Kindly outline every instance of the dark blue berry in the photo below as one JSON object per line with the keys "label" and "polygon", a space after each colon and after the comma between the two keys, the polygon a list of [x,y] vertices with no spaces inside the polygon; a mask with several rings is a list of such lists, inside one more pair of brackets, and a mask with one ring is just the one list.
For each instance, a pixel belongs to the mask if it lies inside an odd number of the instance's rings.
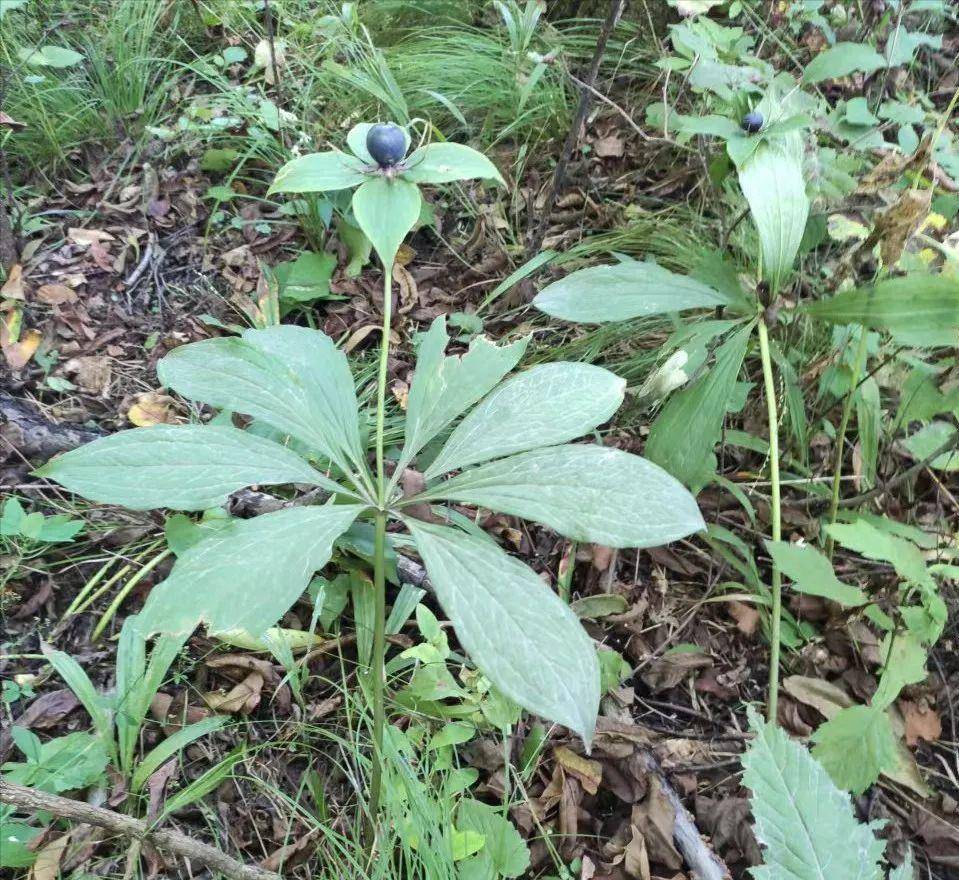
{"label": "dark blue berry", "polygon": [[394,165],[404,158],[406,151],[406,139],[402,128],[393,123],[379,123],[374,125],[369,129],[366,141],[366,147],[370,155],[380,166],[385,167]]}
{"label": "dark blue berry", "polygon": [[744,116],[741,123],[741,127],[748,133],[757,133],[763,128],[764,119],[761,113],[755,111],[751,111]]}

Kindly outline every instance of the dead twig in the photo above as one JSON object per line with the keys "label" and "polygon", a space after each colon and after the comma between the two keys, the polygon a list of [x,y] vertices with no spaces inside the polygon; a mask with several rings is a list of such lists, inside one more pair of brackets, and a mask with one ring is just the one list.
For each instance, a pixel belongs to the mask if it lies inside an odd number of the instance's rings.
{"label": "dead twig", "polygon": [[234,880],[280,880],[279,875],[256,866],[244,864],[211,845],[195,840],[180,832],[150,827],[144,821],[106,809],[92,806],[79,801],[41,792],[22,786],[0,781],[0,802],[28,812],[44,811],[58,817],[100,827],[117,834],[141,841],[147,839],[160,850],[195,861]]}

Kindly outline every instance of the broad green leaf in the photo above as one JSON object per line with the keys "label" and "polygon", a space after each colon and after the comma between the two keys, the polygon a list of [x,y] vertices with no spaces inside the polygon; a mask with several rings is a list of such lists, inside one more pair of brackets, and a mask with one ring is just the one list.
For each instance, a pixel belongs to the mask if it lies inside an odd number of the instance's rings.
{"label": "broad green leaf", "polygon": [[812,546],[794,544],[784,541],[774,541],[767,540],[766,545],[775,563],[793,582],[793,589],[802,593],[823,597],[847,607],[858,607],[869,601],[868,597],[861,589],[844,583],[838,580],[828,559]]}
{"label": "broad green leaf", "polygon": [[574,272],[562,279],[546,286],[533,300],[533,305],[547,314],[564,320],[591,323],[627,320],[641,316],[681,311],[696,308],[714,308],[727,303],[726,297],[692,277],[673,273],[652,262],[626,261],[613,265],[591,267]]}
{"label": "broad green leaf", "polygon": [[[19,821],[11,821],[0,814],[0,840],[3,844],[0,848],[0,868],[24,868],[34,864],[38,854],[28,845],[44,830]],[[0,19],[5,9],[0,4]]]}
{"label": "broad green leaf", "polygon": [[[456,824],[458,829],[480,834],[485,840],[485,844],[476,859],[481,865],[464,865],[465,875],[461,873],[461,880],[467,877],[497,877],[516,878],[524,874],[530,866],[530,853],[526,843],[513,825],[503,814],[501,810],[476,800],[467,798],[461,801],[456,812]],[[485,873],[478,871],[482,865]]]}
{"label": "broad green leaf", "polygon": [[[188,398],[204,402],[221,409],[247,414],[302,442],[342,465],[342,456],[338,453],[343,441],[324,406],[336,393],[304,384],[313,377],[307,372],[301,380],[298,371],[312,346],[295,344],[296,336],[286,332],[296,327],[269,328],[281,332],[254,331],[264,334],[242,339],[224,338],[209,339],[176,348],[158,363],[157,371],[160,382]],[[290,341],[289,362],[285,351],[282,357],[272,354],[285,341]],[[318,352],[327,348],[323,335],[316,331],[308,331],[322,338],[315,345]],[[327,369],[336,370],[331,354]]]}
{"label": "broad green leaf", "polygon": [[866,520],[861,519],[848,523],[833,523],[827,527],[827,533],[841,545],[869,558],[890,563],[902,578],[913,583],[930,586],[934,586],[934,582],[928,572],[922,554],[916,545],[905,539],[881,530]]}
{"label": "broad green leaf", "polygon": [[773,292],[778,292],[792,270],[806,225],[809,207],[802,170],[802,143],[800,135],[796,132],[779,138],[766,140],[738,170],[740,186],[748,203],[759,236],[762,276],[770,285]]}
{"label": "broad green leaf", "polygon": [[589,364],[559,362],[535,366],[503,382],[488,395],[462,420],[425,474],[428,480],[453,469],[530,449],[563,443],[581,436],[609,419],[622,404],[626,382],[609,371]]}
{"label": "broad green leaf", "polygon": [[420,218],[422,199],[417,186],[400,178],[389,179],[381,174],[368,179],[355,191],[352,201],[353,213],[359,227],[371,242],[387,273],[391,272],[395,257],[401,243]]}
{"label": "broad green leaf", "polygon": [[365,173],[360,162],[344,153],[333,151],[299,156],[288,162],[280,168],[267,194],[282,192],[289,193],[307,193],[331,191],[352,188],[370,179],[369,175]]}
{"label": "broad green leaf", "polygon": [[[921,461],[934,453],[947,442],[956,438],[957,430],[952,424],[941,421],[933,421],[903,441],[903,445],[915,459]],[[956,443],[951,451],[944,452],[933,459],[930,463],[930,467],[949,472],[959,471],[959,443]]]}
{"label": "broad green leaf", "polygon": [[306,391],[317,428],[325,434],[327,445],[340,450],[359,468],[364,467],[365,456],[359,432],[358,407],[354,383],[346,354],[338,348],[330,337],[319,331],[292,325],[281,325],[261,329],[244,331],[243,340],[282,361],[293,373]]}
{"label": "broad green leaf", "polygon": [[267,485],[301,483],[331,487],[336,486],[293,452],[274,442],[234,428],[208,425],[157,425],[123,431],[97,440],[52,459],[34,474],[55,480],[69,490],[99,503],[118,504],[137,511],[162,507],[180,510],[202,510],[223,504],[231,493],[253,484]]}
{"label": "broad green leaf", "polygon": [[755,834],[764,851],[765,865],[749,869],[756,880],[881,880],[880,862],[885,843],[874,835],[881,823],[861,824],[856,818],[848,795],[837,789],[827,774],[802,745],[792,740],[776,724],[764,724],[750,709],[750,724],[757,735],[743,758],[743,784],[750,789]]}
{"label": "broad green leaf", "polygon": [[282,263],[274,267],[274,274],[279,284],[281,300],[306,303],[329,297],[330,293],[330,281],[337,264],[336,256],[326,252],[318,253],[311,251],[303,251],[295,260]]}
{"label": "broad green leaf", "polygon": [[870,329],[897,332],[925,332],[959,327],[959,278],[942,275],[913,275],[885,280],[870,288],[860,288],[844,291],[828,299],[809,303],[799,308],[811,317],[836,324],[861,324]]}
{"label": "broad green leaf", "polygon": [[600,693],[599,665],[592,641],[568,606],[559,599],[533,571],[488,540],[446,527],[406,520],[440,602],[455,627],[458,638],[478,667],[505,696],[532,712],[562,724],[579,734],[588,745],[595,729]]}
{"label": "broad green leaf", "polygon": [[477,337],[471,343],[467,352],[461,356],[443,356],[448,340],[444,315],[434,320],[419,346],[416,367],[408,398],[405,429],[405,443],[398,470],[404,466],[434,437],[460,415],[494,388],[505,375],[516,366],[525,351],[529,338],[524,338],[514,343],[498,346],[485,337]]}
{"label": "broad green leaf", "polygon": [[455,500],[530,519],[545,524],[572,540],[598,543],[610,547],[656,547],[706,528],[694,498],[676,479],[656,465],[640,457],[609,447],[575,444],[528,451],[465,471],[428,491],[427,497]]}
{"label": "broad green leaf", "polygon": [[813,756],[819,761],[838,787],[859,795],[877,781],[882,772],[896,769],[898,762],[897,743],[886,711],[881,707],[859,705],[843,709],[831,719],[820,726],[813,735]]}
{"label": "broad green leaf", "polygon": [[[28,762],[9,762],[2,766],[5,781],[33,787],[43,791],[54,793],[81,788],[101,779],[106,768],[109,758],[102,739],[85,732],[79,731],[40,744],[38,754],[28,756]],[[14,739],[19,746],[21,741],[16,734],[25,728],[13,727]]]}
{"label": "broad green leaf", "polygon": [[645,449],[646,457],[663,468],[690,488],[697,489],[707,481],[712,471],[709,464],[713,449],[720,437],[724,417],[735,387],[753,325],[749,324],[736,332],[718,349],[715,366],[695,383],[673,394],[653,424]]}
{"label": "broad green leaf", "polygon": [[872,46],[851,42],[839,42],[814,58],[805,68],[803,79],[807,84],[813,84],[824,80],[842,77],[857,71],[869,74],[885,66],[885,59]]}
{"label": "broad green leaf", "polygon": [[926,663],[928,654],[927,650],[917,636],[907,631],[887,634],[883,647],[883,671],[879,685],[871,701],[872,705],[880,709],[885,709],[892,705],[900,693],[906,686],[923,681],[927,678]]}
{"label": "broad green leaf", "polygon": [[73,50],[64,47],[52,45],[45,45],[37,48],[25,47],[18,50],[18,57],[25,63],[32,66],[48,67],[60,69],[74,66],[83,60],[83,55]]}
{"label": "broad green leaf", "polygon": [[353,521],[363,508],[357,505],[291,508],[232,523],[230,527],[212,535],[181,554],[167,579],[153,588],[138,619],[138,627],[144,636],[160,632],[172,634],[190,633],[202,621],[212,633],[241,629],[257,637],[275,623],[290,608],[306,587],[314,572],[326,564],[331,555],[333,542]]}
{"label": "broad green leaf", "polygon": [[453,181],[479,178],[493,180],[505,186],[505,182],[497,168],[485,155],[465,145],[449,142],[438,142],[425,145],[417,149],[405,160],[410,169],[402,174],[404,179],[414,183],[439,184]]}

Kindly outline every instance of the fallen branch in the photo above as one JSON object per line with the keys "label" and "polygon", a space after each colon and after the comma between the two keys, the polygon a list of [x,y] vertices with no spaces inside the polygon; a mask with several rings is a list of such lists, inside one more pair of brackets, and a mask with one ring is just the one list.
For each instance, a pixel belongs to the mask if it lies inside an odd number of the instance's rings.
{"label": "fallen branch", "polygon": [[5,392],[0,392],[0,439],[7,442],[0,444],[0,462],[6,459],[8,450],[3,450],[3,446],[11,447],[27,459],[37,458],[45,460],[55,454],[69,450],[103,436],[101,433],[67,423],[58,424],[47,419],[36,407]]}
{"label": "fallen branch", "polygon": [[194,861],[235,880],[280,880],[279,875],[255,866],[246,865],[214,847],[176,831],[148,827],[144,821],[109,810],[93,806],[79,801],[41,792],[22,786],[0,781],[0,802],[28,812],[45,811],[58,817],[97,826],[139,841],[147,840],[157,848]]}

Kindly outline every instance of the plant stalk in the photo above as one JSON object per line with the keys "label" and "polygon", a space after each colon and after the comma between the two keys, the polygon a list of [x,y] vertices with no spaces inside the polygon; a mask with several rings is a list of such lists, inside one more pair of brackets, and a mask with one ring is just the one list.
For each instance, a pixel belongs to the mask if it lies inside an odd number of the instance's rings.
{"label": "plant stalk", "polygon": [[384,462],[385,407],[392,305],[391,290],[391,270],[384,265],[384,291],[382,336],[379,363],[377,389],[376,424],[375,446],[377,477],[378,499],[380,508],[386,508],[386,484]]}
{"label": "plant stalk", "polygon": [[[758,323],[758,334],[766,400],[770,448],[769,452],[771,496],[771,536],[773,541],[781,541],[781,516],[778,427],[778,412],[767,328],[763,314]],[[769,685],[767,705],[767,721],[776,724],[778,704],[782,601],[782,575],[774,560],[772,566],[772,583],[771,638]]]}
{"label": "plant stalk", "polygon": [[[836,446],[833,464],[833,472],[831,498],[828,521],[830,526],[835,523],[839,505],[840,489],[844,444],[859,379],[861,373],[865,363],[867,348],[868,331],[866,327],[862,326],[854,363],[850,390],[844,401],[839,428],[836,439]],[[827,558],[831,561],[833,556],[834,548],[834,539],[827,533],[825,551]]]}

